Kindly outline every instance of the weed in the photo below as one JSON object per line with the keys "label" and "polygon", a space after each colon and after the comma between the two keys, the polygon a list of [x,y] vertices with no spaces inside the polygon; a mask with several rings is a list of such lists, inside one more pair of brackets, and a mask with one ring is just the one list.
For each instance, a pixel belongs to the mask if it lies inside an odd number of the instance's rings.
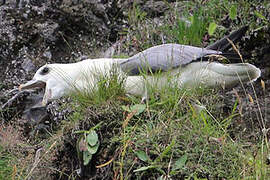
{"label": "weed", "polygon": [[118,74],[119,71],[118,71],[117,67],[112,67],[108,74],[94,75],[97,80],[93,83],[90,83],[92,81],[91,79],[87,80],[88,76],[87,78],[85,75],[86,81],[89,81],[89,84],[84,90],[76,90],[76,92],[72,95],[72,98],[76,100],[82,104],[88,105],[89,104],[98,104],[106,102],[108,99],[113,98],[119,97],[125,93],[124,87],[125,83],[125,77]]}
{"label": "weed", "polygon": [[201,41],[203,38],[203,37],[207,31],[208,24],[210,23],[209,20],[202,15],[203,11],[200,9],[199,9],[191,16],[187,17],[187,19],[186,20],[182,20],[180,17],[177,21],[177,26],[174,26],[170,28],[166,28],[169,29],[168,35],[169,34],[170,34],[175,37],[176,37],[177,41],[176,43],[181,44],[192,45],[199,46],[201,45]]}
{"label": "weed", "polygon": [[83,135],[81,135],[77,142],[77,152],[80,160],[81,154],[82,151],[83,163],[85,166],[91,161],[92,157],[97,151],[99,147],[100,143],[98,139],[98,136],[94,128],[92,128],[88,131],[84,131],[86,130],[81,131],[77,131],[74,133],[83,133]]}
{"label": "weed", "polygon": [[5,151],[1,145],[0,146],[0,179],[12,179],[12,177],[14,178],[12,174],[14,173],[16,166],[12,167],[11,164],[11,160],[13,159],[11,155],[9,153],[5,152]]}
{"label": "weed", "polygon": [[142,11],[138,5],[137,5],[135,1],[132,6],[133,7],[129,9],[128,14],[128,18],[129,24],[134,25],[134,27],[139,25],[141,21],[142,23],[143,19],[144,21],[147,14],[145,13],[147,12]]}

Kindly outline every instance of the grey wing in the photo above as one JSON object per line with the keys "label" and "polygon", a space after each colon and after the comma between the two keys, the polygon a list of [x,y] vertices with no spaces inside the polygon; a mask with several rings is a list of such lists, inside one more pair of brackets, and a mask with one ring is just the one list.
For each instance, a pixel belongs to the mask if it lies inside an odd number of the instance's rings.
{"label": "grey wing", "polygon": [[221,52],[213,50],[184,45],[176,44],[162,44],[164,45],[155,46],[145,50],[129,58],[120,64],[121,69],[126,72],[130,75],[136,75],[141,72],[148,71],[152,72],[161,71],[166,71],[170,69],[179,67],[187,64],[193,61],[206,55],[213,54],[221,54]]}

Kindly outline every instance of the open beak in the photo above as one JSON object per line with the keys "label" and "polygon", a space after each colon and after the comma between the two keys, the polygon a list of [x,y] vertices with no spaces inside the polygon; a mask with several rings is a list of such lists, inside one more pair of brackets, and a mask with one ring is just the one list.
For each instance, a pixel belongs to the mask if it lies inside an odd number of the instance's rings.
{"label": "open beak", "polygon": [[[38,80],[33,79],[33,80],[28,81],[27,83],[23,84],[22,83],[19,87],[20,92],[22,90],[28,89],[39,88],[45,88],[46,84],[45,82]],[[45,93],[43,97],[42,104],[41,102],[42,106],[46,106],[46,105],[48,101],[49,98],[50,100],[51,96],[51,90],[45,89]]]}
{"label": "open beak", "polygon": [[42,81],[33,79],[33,80],[28,81],[27,83],[23,84],[22,83],[19,87],[20,92],[22,90],[28,89],[39,88],[44,88],[46,85],[46,83]]}

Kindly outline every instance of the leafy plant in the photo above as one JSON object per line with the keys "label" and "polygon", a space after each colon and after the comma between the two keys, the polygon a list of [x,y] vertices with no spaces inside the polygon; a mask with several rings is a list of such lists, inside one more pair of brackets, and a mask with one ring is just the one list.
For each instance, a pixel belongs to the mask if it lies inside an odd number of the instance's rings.
{"label": "leafy plant", "polygon": [[264,27],[265,27],[269,26],[270,22],[265,16],[258,11],[255,11],[254,13],[256,17],[260,19],[262,22],[263,23],[259,23],[259,27],[253,31],[257,31],[263,28]]}
{"label": "leafy plant", "polygon": [[88,131],[78,131],[74,133],[83,133],[83,135],[78,139],[77,144],[77,151],[78,155],[80,155],[82,151],[83,160],[83,164],[86,165],[89,163],[92,158],[93,155],[97,152],[100,145],[100,143],[98,139],[98,136],[95,130],[91,129]]}
{"label": "leafy plant", "polygon": [[[170,154],[171,154],[172,150],[176,143],[174,138],[172,141],[157,158],[153,161],[150,158],[145,152],[140,150],[135,152],[136,156],[141,160],[149,164],[148,166],[144,166],[137,169],[132,172],[136,172],[145,171],[151,169],[155,169],[162,173],[163,175],[167,174],[161,169],[160,163],[164,157]],[[173,164],[172,169],[169,174],[172,175],[176,174],[177,170],[184,168],[188,158],[187,154],[185,154],[182,156]]]}
{"label": "leafy plant", "polygon": [[[245,156],[247,161],[246,163],[251,170],[252,168],[253,172],[254,172],[252,176],[248,177],[250,179],[268,179],[266,178],[270,176],[270,169],[269,164],[266,163],[267,159],[269,158],[269,154],[267,154],[267,148],[265,145],[261,145],[261,147],[257,150],[262,151],[254,154],[249,153]],[[265,150],[266,148],[266,152],[264,152]]]}
{"label": "leafy plant", "polygon": [[[197,46],[201,46],[201,43],[204,36],[207,32],[208,27],[211,21],[212,22],[213,21],[211,17],[210,16],[206,16],[205,10],[202,8],[197,8],[191,16],[190,13],[186,12],[179,17],[177,14],[177,16],[176,23],[172,24],[166,24],[162,26],[163,30],[167,35],[172,37],[172,41],[181,44],[192,45]],[[211,32],[214,32],[215,28],[211,28]],[[212,23],[211,27],[214,25]]]}
{"label": "leafy plant", "polygon": [[176,173],[177,170],[182,169],[185,165],[187,161],[188,157],[187,154],[185,154],[179,158],[178,159],[174,164],[172,168],[172,171],[169,173],[172,174]]}
{"label": "leafy plant", "polygon": [[134,0],[132,8],[128,11],[128,18],[129,24],[136,26],[142,21],[144,20],[147,14],[147,13],[141,10],[140,6],[137,5],[135,1]]}
{"label": "leafy plant", "polygon": [[146,106],[145,104],[135,104],[135,105],[128,107],[130,106],[122,106],[122,109],[130,113],[136,113],[133,115],[138,115],[140,114],[145,110]]}
{"label": "leafy plant", "polygon": [[200,9],[199,12],[189,17],[188,20],[191,23],[187,23],[187,21],[184,21],[180,19],[178,21],[178,29],[177,33],[178,43],[181,44],[196,45],[200,45],[202,38],[206,31],[206,27],[208,23],[206,19],[202,17],[202,12]]}
{"label": "leafy plant", "polygon": [[231,20],[232,20],[236,19],[237,15],[237,9],[236,5],[232,5],[229,12],[229,16]]}

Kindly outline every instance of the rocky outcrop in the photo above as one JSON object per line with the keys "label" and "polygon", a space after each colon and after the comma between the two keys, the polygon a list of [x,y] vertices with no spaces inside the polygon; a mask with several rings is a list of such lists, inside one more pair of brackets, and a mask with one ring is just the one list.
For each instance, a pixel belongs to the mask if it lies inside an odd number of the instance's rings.
{"label": "rocky outcrop", "polygon": [[[115,41],[117,38],[117,34],[121,27],[123,18],[115,1],[110,1],[103,3],[100,1],[73,1],[69,0],[57,1],[26,1],[22,0],[18,1],[3,1],[0,10],[0,53],[1,65],[0,73],[3,75],[7,67],[11,64],[15,65],[8,68],[9,70],[21,67],[20,69],[27,72],[34,70],[33,65],[38,65],[53,62],[66,62],[73,58],[77,58],[97,47],[104,45],[104,39],[110,39],[106,42]],[[9,75],[0,77],[1,80],[8,79]],[[32,62],[31,68],[24,66]],[[19,82],[12,81],[15,86]],[[18,74],[21,80],[21,74]],[[116,12],[118,16],[116,18]]]}
{"label": "rocky outcrop", "polygon": [[[93,53],[99,48],[107,47],[118,38],[118,33],[124,25],[124,20],[120,6],[114,0],[108,1],[91,0],[85,1],[61,0],[52,1],[40,0],[13,0],[9,1],[0,1],[0,8],[0,91],[0,107],[2,112],[1,117],[7,121],[13,117],[15,113],[21,115],[35,125],[49,118],[46,108],[37,108],[38,105],[35,99],[40,99],[40,95],[31,92],[17,93],[16,89],[18,85],[30,79],[38,67],[46,63],[50,63],[59,62],[66,63],[89,56],[98,56]],[[15,107],[12,111],[9,107]]]}

